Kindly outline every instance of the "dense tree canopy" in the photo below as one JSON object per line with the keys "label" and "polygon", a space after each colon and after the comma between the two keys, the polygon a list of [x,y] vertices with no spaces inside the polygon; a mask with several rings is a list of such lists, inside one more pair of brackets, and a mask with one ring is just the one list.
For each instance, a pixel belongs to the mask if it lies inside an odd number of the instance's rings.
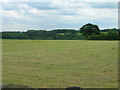
{"label": "dense tree canopy", "polygon": [[118,40],[120,36],[119,32],[118,34],[119,29],[113,28],[115,29],[109,29],[99,30],[99,27],[97,25],[89,24],[91,23],[87,24],[81,27],[80,30],[79,32],[79,30],[69,29],[58,29],[49,31],[43,30],[29,30],[25,32],[2,32],[2,38],[5,39],[30,39],[45,40]]}
{"label": "dense tree canopy", "polygon": [[85,25],[84,25],[80,28],[80,32],[84,35],[88,36],[94,34],[98,34],[96,35],[100,34],[100,30],[98,26],[96,25],[94,25],[90,23],[89,23]]}

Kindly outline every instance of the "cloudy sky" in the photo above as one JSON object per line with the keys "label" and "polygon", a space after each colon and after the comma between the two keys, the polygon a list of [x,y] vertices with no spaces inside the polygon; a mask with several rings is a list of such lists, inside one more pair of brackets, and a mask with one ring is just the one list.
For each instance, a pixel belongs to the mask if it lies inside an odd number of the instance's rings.
{"label": "cloudy sky", "polygon": [[111,28],[117,28],[118,26],[118,3],[119,2],[115,1],[110,2],[110,0],[105,2],[105,0],[100,2],[90,1],[89,2],[84,0],[49,0],[43,1],[45,0],[41,0],[36,2],[31,1],[21,2],[23,1],[15,2],[5,1],[0,3],[1,4],[0,11],[0,17],[2,17],[0,21],[2,21],[2,31],[10,31],[8,30],[16,31],[20,30],[21,31],[25,31],[30,29],[43,30],[49,30],[61,28],[79,29],[82,25],[89,23],[92,23],[98,25],[100,29]]}

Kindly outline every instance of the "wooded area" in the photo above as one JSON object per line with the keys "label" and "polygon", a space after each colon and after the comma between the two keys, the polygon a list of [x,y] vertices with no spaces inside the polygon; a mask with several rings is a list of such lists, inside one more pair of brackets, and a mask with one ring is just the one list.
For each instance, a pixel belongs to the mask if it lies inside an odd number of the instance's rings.
{"label": "wooded area", "polygon": [[91,23],[84,25],[78,30],[70,29],[59,29],[47,31],[48,30],[29,30],[25,32],[19,32],[21,31],[15,32],[10,31],[8,32],[2,32],[2,39],[30,39],[45,40],[119,40],[119,36],[120,36],[118,32],[119,32],[119,30],[115,28],[113,29],[108,29],[100,30],[98,26],[97,25],[89,24]]}

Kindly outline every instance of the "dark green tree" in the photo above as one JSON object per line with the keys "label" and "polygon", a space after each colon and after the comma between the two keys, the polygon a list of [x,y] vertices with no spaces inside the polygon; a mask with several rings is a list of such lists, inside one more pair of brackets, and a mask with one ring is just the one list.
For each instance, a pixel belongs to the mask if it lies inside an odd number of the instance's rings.
{"label": "dark green tree", "polygon": [[84,25],[80,28],[80,32],[84,35],[87,36],[91,36],[89,35],[95,34],[99,35],[100,34],[100,30],[98,26],[96,25],[94,25],[90,23],[89,23],[85,25]]}

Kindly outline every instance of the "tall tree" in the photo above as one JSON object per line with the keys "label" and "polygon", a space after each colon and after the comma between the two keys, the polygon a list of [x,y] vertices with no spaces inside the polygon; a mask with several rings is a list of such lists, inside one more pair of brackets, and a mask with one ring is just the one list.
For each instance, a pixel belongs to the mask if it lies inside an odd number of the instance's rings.
{"label": "tall tree", "polygon": [[100,34],[100,30],[98,26],[96,25],[94,25],[90,23],[89,23],[85,25],[84,25],[80,28],[80,32],[84,35],[89,36],[93,34],[98,34],[96,35]]}

